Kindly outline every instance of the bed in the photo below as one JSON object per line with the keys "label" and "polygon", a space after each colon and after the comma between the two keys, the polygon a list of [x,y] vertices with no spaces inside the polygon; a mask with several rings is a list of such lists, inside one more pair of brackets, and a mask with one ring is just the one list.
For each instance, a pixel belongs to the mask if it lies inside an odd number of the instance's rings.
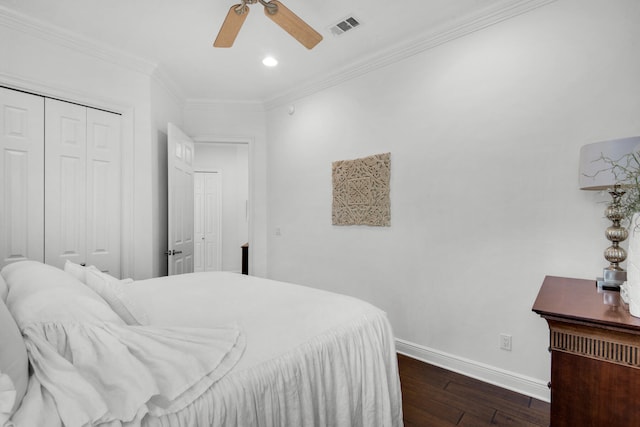
{"label": "bed", "polygon": [[384,312],[358,299],[297,285],[226,272],[198,273],[136,281],[116,279],[94,268],[67,263],[64,271],[35,261],[23,261],[7,265],[0,274],[0,426],[223,426],[361,426],[365,427],[402,426],[400,387],[393,335]]}

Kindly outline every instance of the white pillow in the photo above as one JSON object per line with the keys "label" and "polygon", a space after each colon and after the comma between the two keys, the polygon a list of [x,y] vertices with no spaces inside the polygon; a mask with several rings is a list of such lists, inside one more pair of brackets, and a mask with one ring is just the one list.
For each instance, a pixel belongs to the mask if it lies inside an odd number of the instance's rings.
{"label": "white pillow", "polygon": [[[28,360],[26,348],[21,334],[15,321],[4,302],[5,301],[0,299],[0,379],[3,379],[0,389],[0,420],[8,407],[9,416],[19,406],[26,391],[29,376],[28,371]],[[11,402],[7,401],[11,394],[8,384],[7,378],[1,378],[6,375],[11,381],[11,385],[15,394]]]}
{"label": "white pillow", "polygon": [[129,325],[148,325],[148,318],[146,312],[140,307],[124,295],[124,286],[132,282],[132,279],[119,280],[107,274],[100,271],[95,266],[90,266],[85,269],[86,277],[86,285],[103,298],[107,302],[114,312],[116,312],[125,323]]}
{"label": "white pillow", "polygon": [[32,323],[60,322],[65,321],[94,322],[112,322],[125,325],[121,319],[100,296],[72,276],[55,267],[35,261],[20,261],[6,265],[1,272],[9,288],[6,304],[17,325],[21,328]]}
{"label": "white pillow", "polygon": [[67,259],[65,262],[64,269],[65,272],[71,275],[81,282],[86,284],[86,275],[85,273],[86,267],[79,264],[73,262]]}

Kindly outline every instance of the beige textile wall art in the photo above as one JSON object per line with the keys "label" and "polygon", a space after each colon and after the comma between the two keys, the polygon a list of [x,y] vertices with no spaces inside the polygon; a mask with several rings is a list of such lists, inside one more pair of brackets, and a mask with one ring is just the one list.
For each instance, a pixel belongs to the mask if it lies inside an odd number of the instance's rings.
{"label": "beige textile wall art", "polygon": [[353,225],[390,226],[390,200],[389,193],[390,171],[390,153],[383,153],[357,159],[332,162],[333,201],[332,206],[332,225]]}

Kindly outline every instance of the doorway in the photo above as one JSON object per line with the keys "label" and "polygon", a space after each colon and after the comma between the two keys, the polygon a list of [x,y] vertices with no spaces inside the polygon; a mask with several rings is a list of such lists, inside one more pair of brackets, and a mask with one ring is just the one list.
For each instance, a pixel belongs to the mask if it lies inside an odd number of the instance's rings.
{"label": "doorway", "polygon": [[[232,142],[209,142],[197,141],[195,145],[194,166],[195,174],[203,177],[194,179],[206,179],[210,181],[209,186],[218,186],[217,190],[213,190],[207,197],[212,199],[208,202],[213,209],[204,209],[202,221],[214,230],[218,229],[217,237],[219,244],[216,250],[214,244],[208,243],[206,235],[204,240],[209,246],[209,251],[203,252],[207,262],[211,262],[211,270],[202,265],[203,270],[199,270],[194,264],[195,271],[228,271],[241,273],[242,267],[242,246],[249,242],[249,144]],[[194,239],[196,244],[203,241],[202,236],[198,234],[198,229],[194,227],[195,234]],[[196,218],[197,202],[194,198],[194,221]],[[216,242],[215,231],[210,237]],[[214,202],[216,196],[218,201]]]}

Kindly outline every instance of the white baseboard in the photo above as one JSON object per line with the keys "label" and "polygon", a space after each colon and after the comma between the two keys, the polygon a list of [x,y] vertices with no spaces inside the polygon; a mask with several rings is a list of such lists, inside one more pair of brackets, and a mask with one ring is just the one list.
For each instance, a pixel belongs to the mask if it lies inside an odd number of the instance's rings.
{"label": "white baseboard", "polygon": [[455,372],[510,390],[550,403],[550,391],[546,382],[536,379],[511,372],[432,349],[400,339],[396,339],[396,349],[398,353],[414,358],[439,367]]}

